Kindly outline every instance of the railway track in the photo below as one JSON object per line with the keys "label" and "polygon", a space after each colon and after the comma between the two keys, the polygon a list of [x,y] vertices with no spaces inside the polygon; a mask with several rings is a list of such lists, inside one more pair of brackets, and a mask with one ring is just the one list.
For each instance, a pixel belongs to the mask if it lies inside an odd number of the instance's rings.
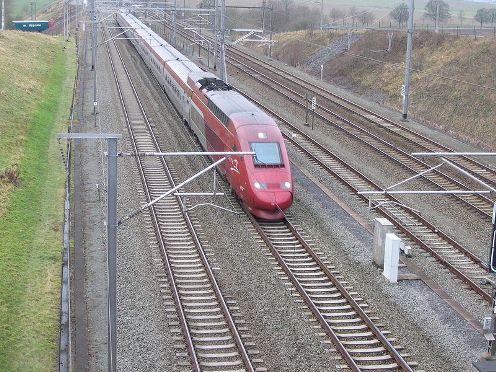
{"label": "railway track", "polygon": [[[410,149],[410,152],[452,152],[452,150],[399,124],[339,96],[321,87],[240,50],[232,46],[228,46],[226,59],[236,68],[247,74],[254,79],[274,90],[301,108],[306,108],[305,94],[299,92],[310,92],[318,98],[317,108],[321,111],[316,113],[316,117],[342,131],[355,140],[364,144],[403,168],[413,175],[425,172],[433,167],[432,159],[428,162],[412,156],[402,148]],[[487,219],[491,218],[494,205],[494,201],[484,194],[460,194],[473,188],[480,189],[480,185],[474,184],[473,180],[466,179],[466,185],[449,174],[439,169],[435,169],[422,175],[430,189],[457,192],[451,196],[463,203]],[[464,156],[449,157],[458,166],[474,175],[492,187],[496,187],[496,171],[474,160]],[[192,38],[188,32],[179,31],[183,37]],[[384,139],[389,137],[394,140],[394,144]]]}
{"label": "railway track", "polygon": [[[276,223],[270,223],[255,221],[254,225],[291,281],[333,342],[336,348],[341,354],[347,365],[340,367],[356,370],[409,370],[417,364],[405,362],[406,355],[402,355],[392,346],[392,342],[374,324],[370,318],[364,320],[362,313],[367,317],[366,304],[360,299],[347,298],[354,294],[338,281],[339,274],[331,272],[335,269],[326,267],[314,252],[307,250],[308,245],[288,220]],[[374,200],[374,207],[379,213],[388,217],[404,234],[429,252],[485,299],[490,299],[488,290],[478,285],[477,280],[486,279],[485,266],[480,260],[419,216],[408,213],[415,212],[404,207],[388,194],[384,199],[378,198]],[[355,192],[378,190],[378,186],[348,166],[337,157],[315,141],[265,107],[265,109],[285,125],[281,128],[289,143]],[[331,279],[330,274],[337,275]],[[304,143],[300,141],[305,136]],[[321,151],[321,155],[314,155]],[[368,202],[368,198],[361,197]]]}
{"label": "railway track", "polygon": [[337,367],[357,371],[369,370],[374,371],[397,370],[411,371],[417,364],[413,362],[408,363],[404,358],[409,356],[401,354],[402,347],[393,346],[395,340],[387,337],[388,331],[381,331],[368,314],[368,305],[360,298],[354,298],[358,295],[347,287],[340,276],[333,268],[329,268],[318,256],[288,219],[281,222],[271,222],[256,220],[246,211],[253,224],[281,264],[289,278],[300,293],[328,336],[346,363]]}
{"label": "railway track", "polygon": [[[415,147],[419,144],[414,142],[415,138],[412,133],[407,137],[402,137],[398,126],[394,127],[394,133],[397,137],[394,144],[385,140],[383,136],[374,133],[364,125],[366,121],[371,115],[366,117],[348,109],[352,114],[350,119],[328,107],[334,102],[326,98],[325,103],[317,104],[317,110],[315,116],[324,122],[333,126],[344,132],[349,136],[374,150],[391,161],[399,165],[414,175],[425,172],[433,167],[433,165],[411,155],[402,149],[410,147],[412,152],[419,151],[432,151],[423,147]],[[270,87],[301,108],[305,108],[305,96],[296,90],[301,91],[307,89],[308,84],[292,88],[287,84],[282,83],[264,72],[248,64],[244,53],[242,58],[236,58],[229,54],[229,59],[235,67]],[[439,190],[460,192],[474,189],[474,184],[470,180],[467,186],[443,171],[437,169],[425,174],[422,177]],[[486,218],[491,218],[494,201],[482,194],[458,194],[452,196],[461,201]],[[393,126],[390,124],[386,127],[392,131]],[[482,174],[478,168],[478,177]],[[281,77],[289,81],[289,78]],[[491,179],[485,181],[491,183]],[[489,175],[489,171],[484,171]],[[227,50],[232,53],[231,49]]]}
{"label": "railway track", "polygon": [[[490,287],[486,284],[489,277],[487,270],[487,266],[482,260],[428,221],[415,211],[405,206],[398,199],[390,195],[378,195],[370,199],[363,195],[359,197],[381,216],[389,219],[401,233],[403,238],[407,238],[427,252],[470,288],[487,301],[491,301]],[[264,104],[245,92],[240,92],[277,119],[286,141],[320,168],[344,184],[354,193],[365,191],[382,191],[381,187],[361,173],[350,166],[314,139],[270,109]],[[474,196],[465,195],[460,198],[465,203],[485,216],[491,215],[493,202],[486,198],[480,199],[482,195]],[[466,157],[456,157],[468,169],[471,165],[473,173],[482,174],[485,181],[492,184],[493,171]],[[431,144],[431,151],[452,151],[433,141],[418,135],[424,145]],[[445,184],[441,179],[450,182],[450,177],[437,173],[432,181]],[[449,186],[449,190],[458,190],[464,186],[456,183]],[[417,139],[417,134],[405,128],[405,134]],[[395,124],[384,118],[377,117],[390,125]],[[431,166],[426,163],[422,163],[425,168]],[[405,158],[411,158],[407,153]],[[438,187],[444,187],[436,183]]]}
{"label": "railway track", "polygon": [[[249,335],[242,335],[239,330],[218,285],[191,220],[186,212],[180,197],[175,196],[161,199],[149,210],[160,249],[188,354],[190,358],[193,371],[249,371],[264,370],[260,360],[253,361],[249,353],[257,354],[257,350],[248,350],[245,346],[245,340]],[[134,153],[145,152],[161,152],[160,148],[118,47],[114,39],[112,44],[106,43],[107,51],[123,109]],[[150,201],[174,187],[173,171],[162,158],[153,157],[142,159],[138,157],[137,163],[147,201]]]}
{"label": "railway track", "polygon": [[[245,60],[253,61],[267,70],[268,69],[282,78],[288,83],[296,84],[297,81],[297,87],[305,89],[324,101],[326,105],[319,105],[323,109],[326,107],[332,107],[332,111],[338,118],[343,116],[347,113],[354,115],[354,120],[372,129],[378,128],[388,132],[392,136],[396,139],[399,137],[407,140],[416,146],[416,151],[447,152],[454,152],[450,148],[422,135],[407,127],[390,119],[376,113],[364,107],[338,95],[310,81],[305,80],[295,74],[291,73],[242,51],[238,48],[230,47],[229,50]],[[457,156],[452,158],[458,165],[476,175],[489,184],[496,186],[496,170],[490,168],[483,164],[465,156]],[[379,136],[383,137],[381,132]]]}
{"label": "railway track", "polygon": [[422,217],[419,213],[407,207],[391,195],[378,195],[371,199],[364,195],[357,194],[361,191],[379,191],[380,187],[361,173],[353,168],[315,140],[247,93],[242,93],[265,110],[279,122],[280,128],[287,143],[305,156],[315,165],[346,186],[363,201],[381,216],[391,221],[402,234],[403,238],[407,238],[426,251],[485,300],[491,302],[490,286],[485,285],[490,276],[487,272],[487,266],[483,261],[435,226]]}
{"label": "railway track", "polygon": [[357,293],[352,290],[334,268],[323,261],[315,252],[293,224],[286,218],[281,221],[268,221],[256,219],[246,211],[253,225],[292,284],[298,292],[346,364],[337,367],[345,369],[349,368],[354,371],[377,371],[396,370],[411,371],[418,365],[413,362],[407,362],[408,355],[401,355],[402,348],[393,346],[394,341],[386,336],[388,332],[380,330],[369,315],[368,306],[363,299],[357,297]]}

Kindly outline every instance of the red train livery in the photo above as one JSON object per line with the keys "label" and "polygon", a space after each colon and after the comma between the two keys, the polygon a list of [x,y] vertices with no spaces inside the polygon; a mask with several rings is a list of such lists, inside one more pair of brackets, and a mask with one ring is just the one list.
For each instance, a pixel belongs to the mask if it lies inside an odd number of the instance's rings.
{"label": "red train livery", "polygon": [[256,217],[273,220],[282,218],[285,210],[293,203],[293,189],[290,165],[282,135],[274,120],[216,76],[201,69],[131,14],[120,12],[117,16],[118,25],[126,28],[126,34],[156,78],[184,120],[190,126],[206,151],[250,151],[256,154],[252,156],[233,156],[219,166],[219,170],[224,175],[238,197]]}

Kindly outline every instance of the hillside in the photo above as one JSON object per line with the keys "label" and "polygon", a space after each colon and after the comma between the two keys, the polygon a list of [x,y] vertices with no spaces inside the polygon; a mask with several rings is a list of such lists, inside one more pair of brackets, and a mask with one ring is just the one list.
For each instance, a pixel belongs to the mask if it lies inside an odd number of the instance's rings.
{"label": "hillside", "polygon": [[74,44],[40,34],[11,31],[0,32],[0,249],[0,371],[55,371],[58,363],[57,345],[59,325],[59,301],[62,240],[63,202],[65,173],[60,153],[61,147],[55,137],[58,132],[65,131],[75,70]]}
{"label": "hillside", "polygon": [[[410,116],[471,143],[490,149],[496,149],[496,132],[494,128],[494,118],[496,114],[496,68],[493,61],[496,55],[496,45],[493,38],[456,38],[456,36],[423,32],[415,35],[414,43],[413,64],[414,71],[412,76]],[[391,52],[386,52],[387,44],[387,35],[382,32],[371,32],[356,36],[350,52],[330,53],[329,57],[324,63],[324,80],[344,86],[386,106],[401,111],[402,102],[400,93],[404,78],[404,65],[406,42],[406,34],[394,34]],[[321,47],[326,44],[316,39],[310,40],[309,35],[300,32],[288,37],[287,33],[277,37],[281,41],[275,45],[273,55],[291,65],[301,65],[304,70],[316,72],[307,62],[312,60],[311,54],[323,49],[334,50],[336,42],[342,44],[346,36],[336,35],[327,39],[334,40],[325,48]],[[306,52],[300,53],[296,57],[289,52],[305,48]]]}

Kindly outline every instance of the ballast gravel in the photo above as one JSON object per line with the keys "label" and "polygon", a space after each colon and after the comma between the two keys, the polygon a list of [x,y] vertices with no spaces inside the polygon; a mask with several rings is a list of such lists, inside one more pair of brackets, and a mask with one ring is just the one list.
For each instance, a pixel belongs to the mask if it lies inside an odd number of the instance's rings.
{"label": "ballast gravel", "polygon": [[[289,211],[293,221],[297,222],[365,301],[383,326],[410,355],[409,359],[419,363],[419,368],[428,371],[465,371],[484,349],[485,343],[481,335],[476,332],[421,281],[404,281],[391,285],[371,263],[371,236],[344,211],[326,197],[294,166],[295,202]],[[225,295],[234,300],[250,339],[268,371],[335,371],[342,362],[318,333],[297,296],[279,273],[276,265],[261,242],[256,240],[246,218],[208,207],[200,207],[192,213],[201,226],[202,240],[207,246],[209,259],[216,269],[215,274]],[[187,370],[176,357],[175,340],[164,311],[164,294],[160,292],[158,277],[161,273],[155,261],[156,253],[145,228],[145,216],[138,216],[119,228],[118,278],[118,369],[125,371],[148,370]],[[139,77],[135,81],[164,150],[171,151],[196,149],[189,134],[134,51],[124,52],[134,74]],[[323,128],[318,122],[314,133],[327,145],[372,177],[378,177],[386,186],[392,179],[384,175],[395,175],[398,170],[371,151],[366,150],[338,132]],[[118,131],[125,134],[119,149],[128,151],[129,147],[111,73],[106,61],[99,75],[99,110],[97,130],[104,132]],[[460,284],[425,255],[414,251],[415,262],[478,319],[489,308],[474,295],[460,290]],[[101,310],[106,307],[101,285],[88,283],[87,293],[88,303],[100,298],[99,310],[87,309],[93,328],[90,361],[91,370],[105,370],[106,353],[105,334],[106,320]],[[119,163],[119,216],[134,210],[143,202],[139,196],[134,159],[121,159]],[[321,172],[299,154],[290,150],[291,161],[310,172],[349,205],[371,221],[371,215],[356,197]],[[250,82],[239,73],[232,75],[230,82],[256,92],[264,91],[265,99],[297,121],[302,121],[302,110],[289,107],[277,94]],[[423,199],[422,205],[432,219],[437,219],[450,229],[455,229],[464,213],[459,210],[452,214],[448,203],[434,203]],[[171,162],[179,179],[183,180],[206,163],[200,159],[174,158]],[[85,110],[86,130],[94,130],[89,109],[92,99],[92,85],[87,83]],[[103,244],[98,250],[99,257],[88,257],[87,267],[102,267],[105,252]],[[212,186],[211,178],[204,177],[192,186],[192,190],[208,190]],[[460,237],[478,246],[483,233],[476,233],[472,239],[461,232]],[[215,201],[226,208],[234,208],[230,201],[223,199]],[[419,127],[422,132],[438,137],[437,132]],[[100,211],[103,205],[101,201],[90,207]],[[454,147],[459,142],[439,137]],[[101,271],[95,283],[105,279],[105,272]],[[101,168],[95,167],[86,171],[101,174]],[[107,59],[101,47],[99,63]],[[189,205],[205,201],[190,199]],[[103,236],[104,228],[94,232]]]}

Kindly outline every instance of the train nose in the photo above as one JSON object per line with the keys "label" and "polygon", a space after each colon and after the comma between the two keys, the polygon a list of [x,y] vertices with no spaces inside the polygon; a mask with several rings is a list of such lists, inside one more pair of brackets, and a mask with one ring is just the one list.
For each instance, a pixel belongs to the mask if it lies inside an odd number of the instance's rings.
{"label": "train nose", "polygon": [[278,209],[276,208],[284,209],[288,208],[291,204],[293,199],[293,194],[289,191],[280,191],[276,192],[262,192],[258,194],[259,204],[261,208],[268,209]]}

